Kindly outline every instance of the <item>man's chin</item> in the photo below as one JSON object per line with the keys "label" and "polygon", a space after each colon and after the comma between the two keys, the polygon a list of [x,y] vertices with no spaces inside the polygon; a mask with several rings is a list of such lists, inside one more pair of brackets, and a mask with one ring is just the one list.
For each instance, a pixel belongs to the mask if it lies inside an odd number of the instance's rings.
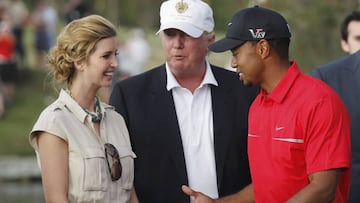
{"label": "man's chin", "polygon": [[244,80],[240,80],[243,82],[244,86],[251,87],[253,86],[253,83],[249,82],[251,81]]}

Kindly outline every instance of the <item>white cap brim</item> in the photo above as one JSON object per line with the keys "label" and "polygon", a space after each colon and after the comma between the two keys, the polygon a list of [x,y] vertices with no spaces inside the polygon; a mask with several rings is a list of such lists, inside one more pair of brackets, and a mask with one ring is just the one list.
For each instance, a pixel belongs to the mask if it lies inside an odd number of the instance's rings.
{"label": "white cap brim", "polygon": [[167,29],[177,29],[182,31],[194,38],[198,38],[202,35],[204,31],[188,23],[176,22],[170,22],[166,23],[162,23],[160,29],[155,33],[158,34],[162,31],[166,30]]}

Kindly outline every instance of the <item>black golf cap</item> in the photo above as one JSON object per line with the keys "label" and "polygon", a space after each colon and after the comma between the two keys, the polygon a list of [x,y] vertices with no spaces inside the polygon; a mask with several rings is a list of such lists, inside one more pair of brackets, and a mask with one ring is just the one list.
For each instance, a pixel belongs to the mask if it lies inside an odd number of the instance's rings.
{"label": "black golf cap", "polygon": [[241,45],[247,41],[257,41],[263,39],[271,39],[290,38],[291,36],[290,30],[289,26],[284,17],[275,11],[257,6],[252,7],[241,10],[234,14],[227,28],[225,38],[221,39],[214,43],[209,46],[209,49],[214,52],[223,52],[237,47]]}

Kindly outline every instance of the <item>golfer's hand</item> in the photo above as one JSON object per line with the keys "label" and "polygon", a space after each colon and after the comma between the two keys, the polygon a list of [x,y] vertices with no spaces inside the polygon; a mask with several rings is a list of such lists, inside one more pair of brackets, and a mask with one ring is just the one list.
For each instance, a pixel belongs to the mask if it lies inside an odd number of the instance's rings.
{"label": "golfer's hand", "polygon": [[192,190],[190,187],[183,185],[182,188],[183,192],[189,196],[191,196],[195,199],[194,200],[190,202],[194,203],[215,203],[217,202],[213,199],[212,199],[204,194],[203,193]]}

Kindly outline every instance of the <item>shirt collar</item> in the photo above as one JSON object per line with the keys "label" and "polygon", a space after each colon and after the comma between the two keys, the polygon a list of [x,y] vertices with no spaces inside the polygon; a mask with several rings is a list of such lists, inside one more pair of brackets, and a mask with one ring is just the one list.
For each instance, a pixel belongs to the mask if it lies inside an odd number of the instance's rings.
{"label": "shirt collar", "polygon": [[[66,90],[62,89],[61,90],[59,96],[59,101],[60,101],[65,104],[65,108],[67,109],[75,115],[80,121],[84,123],[88,115],[82,108],[69,94]],[[102,114],[105,118],[106,115],[105,110],[107,108],[114,108],[111,106],[100,102],[100,107]]]}
{"label": "shirt collar", "polygon": [[[199,88],[207,84],[211,84],[217,86],[218,86],[218,82],[217,82],[211,69],[210,66],[209,62],[206,59],[206,70],[204,78],[202,82],[199,86]],[[176,87],[181,87],[181,86],[178,82],[173,74],[172,74],[168,64],[166,62],[167,85],[167,87],[166,85],[168,91]]]}
{"label": "shirt collar", "polygon": [[[270,94],[267,95],[268,98],[273,100],[278,103],[281,103],[284,99],[292,87],[296,79],[301,73],[301,72],[296,62],[292,60],[291,65],[284,76],[280,81],[279,83]],[[265,91],[263,90],[261,90],[261,94],[262,96],[266,96]]]}

